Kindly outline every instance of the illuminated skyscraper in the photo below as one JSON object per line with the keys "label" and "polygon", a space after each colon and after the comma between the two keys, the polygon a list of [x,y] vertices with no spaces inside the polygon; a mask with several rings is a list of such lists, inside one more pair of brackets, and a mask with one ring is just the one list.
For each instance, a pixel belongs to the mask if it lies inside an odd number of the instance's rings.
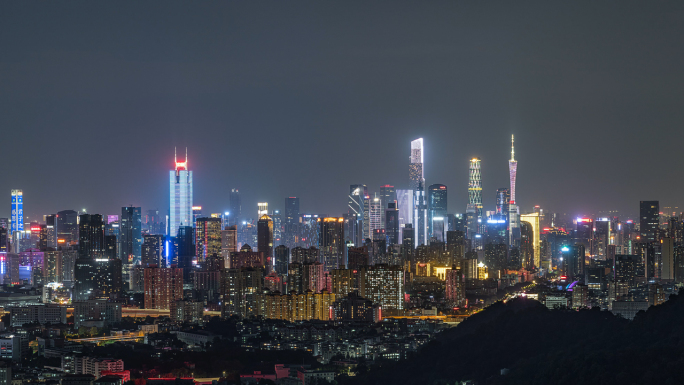
{"label": "illuminated skyscraper", "polygon": [[496,215],[499,215],[507,217],[509,207],[510,203],[510,190],[507,188],[498,188],[496,194]]}
{"label": "illuminated skyscraper", "polygon": [[381,227],[386,223],[385,215],[385,211],[390,203],[395,203],[397,200],[397,193],[394,186],[388,185],[384,185],[380,187],[380,197],[382,205],[381,212],[382,217],[381,220]]}
{"label": "illuminated skyscraper", "polygon": [[102,215],[98,214],[84,214],[79,216],[79,234],[78,253],[79,259],[100,259],[104,258],[104,224]]}
{"label": "illuminated skyscraper", "polygon": [[380,221],[382,221],[384,211],[382,208],[382,201],[380,197],[376,192],[373,198],[370,203],[370,213],[369,215],[370,225],[369,233],[373,234],[376,229],[384,229],[384,224]]}
{"label": "illuminated skyscraper", "polygon": [[142,225],[141,214],[141,207],[130,207],[122,207],[122,212],[120,220],[119,253],[119,258],[123,264],[139,264],[141,260],[143,238],[141,230]]}
{"label": "illuminated skyscraper", "polygon": [[640,234],[641,242],[654,242],[657,240],[659,228],[659,201],[640,201]]}
{"label": "illuminated skyscraper", "polygon": [[428,244],[428,238],[427,225],[428,221],[427,214],[427,205],[423,183],[422,180],[414,192],[414,204],[413,227],[415,230],[415,236],[416,246]]}
{"label": "illuminated skyscraper", "polygon": [[520,237],[520,223],[518,207],[515,200],[517,164],[517,162],[514,157],[514,137],[512,134],[511,141],[512,145],[511,150],[511,158],[509,162],[510,190],[509,192],[510,196],[510,204],[508,209],[509,221],[509,245],[513,246]]}
{"label": "illuminated skyscraper", "polygon": [[260,202],[259,201],[258,206],[257,218],[261,218],[264,215],[268,215],[268,203],[266,202]]}
{"label": "illuminated skyscraper", "polygon": [[[364,223],[365,197],[367,193],[367,185],[357,184],[355,185],[350,185],[350,191],[348,197],[348,214],[355,216],[355,226],[348,226],[354,229],[354,234],[348,234],[348,239],[356,246],[362,245],[364,241]],[[354,219],[349,218],[350,221]]]}
{"label": "illuminated skyscraper", "polygon": [[194,222],[192,209],[193,203],[193,188],[192,171],[188,170],[187,148],[184,162],[179,162],[175,155],[175,170],[170,171],[170,191],[169,232],[169,236],[175,236],[180,226],[193,226]]}
{"label": "illuminated skyscraper", "polygon": [[417,190],[419,185],[424,185],[425,181],[424,177],[423,160],[423,139],[419,138],[411,142],[411,146],[410,163],[409,169],[410,177],[410,189]]}
{"label": "illuminated skyscraper", "polygon": [[262,253],[269,270],[273,268],[273,248],[274,244],[273,242],[274,238],[273,233],[273,222],[269,215],[263,214],[257,222],[257,233],[258,239],[257,250]]}
{"label": "illuminated skyscraper", "polygon": [[13,238],[16,232],[24,231],[23,208],[23,194],[22,190],[14,189],[11,192],[11,229],[10,233]]}
{"label": "illuminated skyscraper", "polygon": [[241,198],[238,189],[232,189],[230,193],[229,200],[230,209],[228,217],[228,225],[237,225],[241,218]]}
{"label": "illuminated skyscraper", "polygon": [[211,256],[215,254],[221,255],[221,219],[219,218],[202,217],[196,220],[195,233],[195,254],[200,263],[204,262]]}
{"label": "illuminated skyscraper", "polygon": [[283,221],[283,242],[288,248],[292,248],[296,246],[299,231],[299,219],[300,209],[299,198],[295,197],[288,197],[285,201],[285,207]]}
{"label": "illuminated skyscraper", "polygon": [[469,194],[469,204],[475,205],[477,210],[477,214],[478,220],[482,219],[482,212],[483,208],[482,199],[481,166],[481,161],[477,158],[473,158],[470,163],[469,174],[469,186],[468,190]]}
{"label": "illuminated skyscraper", "polygon": [[320,261],[324,264],[324,269],[328,272],[342,267],[345,265],[344,220],[343,218],[328,217],[317,220],[320,226],[319,248],[320,250]]}
{"label": "illuminated skyscraper", "polygon": [[68,245],[78,240],[78,213],[73,210],[64,210],[57,213],[57,229],[56,229],[58,245]]}
{"label": "illuminated skyscraper", "polygon": [[[397,208],[399,212],[399,233],[398,238],[400,241],[404,239],[403,233],[406,226],[412,226],[413,220],[413,190],[405,190],[401,189],[396,191],[397,197]],[[415,234],[411,234],[409,238],[414,239]],[[411,233],[413,230],[411,228]]]}
{"label": "illuminated skyscraper", "polygon": [[531,229],[531,239],[529,240],[531,244],[533,255],[532,260],[535,268],[541,268],[541,251],[540,232],[540,228],[539,213],[531,213],[529,214],[524,214],[520,215],[520,222],[529,222]]}
{"label": "illuminated skyscraper", "polygon": [[[434,184],[429,186],[428,191],[428,238],[436,237],[440,241],[444,241],[445,234],[444,233],[445,223],[447,215],[447,186],[440,184]],[[437,222],[437,228],[443,230],[436,235],[435,229],[435,222]]]}

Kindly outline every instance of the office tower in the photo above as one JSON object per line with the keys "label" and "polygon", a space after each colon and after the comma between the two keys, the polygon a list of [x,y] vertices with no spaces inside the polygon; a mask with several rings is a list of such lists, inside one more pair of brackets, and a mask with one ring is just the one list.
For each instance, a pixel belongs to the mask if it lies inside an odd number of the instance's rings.
{"label": "office tower", "polygon": [[214,254],[221,254],[221,218],[215,218],[201,217],[196,220],[195,233],[195,243],[196,247],[195,254],[199,263],[203,263],[208,257]]}
{"label": "office tower", "polygon": [[320,226],[318,222],[319,218],[325,217],[328,215],[308,214],[300,214],[300,220],[299,233],[297,246],[306,248],[313,247],[318,247],[319,239]]}
{"label": "office tower", "polygon": [[510,192],[509,188],[498,188],[496,194],[496,215],[501,216],[508,218],[508,212],[510,203]]}
{"label": "office tower", "polygon": [[57,234],[58,244],[67,245],[78,241],[78,213],[73,210],[64,210],[57,213]]}
{"label": "office tower", "polygon": [[24,230],[23,202],[23,191],[18,189],[11,189],[11,233],[13,236],[15,232]]}
{"label": "office tower", "polygon": [[411,142],[411,147],[409,171],[410,187],[414,191],[418,189],[419,185],[424,185],[425,181],[424,176],[424,171],[423,164],[424,160],[423,153],[423,138],[419,138]]}
{"label": "office tower", "polygon": [[267,267],[267,272],[271,271],[273,267],[273,222],[269,216],[265,214],[263,214],[258,221],[257,226],[258,239],[257,250],[262,253]]}
{"label": "office tower", "polygon": [[350,185],[350,192],[348,196],[348,214],[353,215],[356,221],[356,226],[354,226],[356,233],[348,235],[348,239],[355,245],[361,245],[364,241],[364,213],[366,190],[366,186],[360,184]]}
{"label": "office tower", "polygon": [[183,299],[183,269],[179,268],[171,268],[149,267],[144,269],[144,303],[145,309],[150,309],[169,310],[173,302]]}
{"label": "office tower", "polygon": [[401,315],[404,308],[404,271],[402,267],[398,266],[389,266],[381,264],[379,265],[371,266],[361,269],[359,277],[360,287],[360,293],[362,297],[371,300],[372,302],[381,306],[383,313]]}
{"label": "office tower", "polygon": [[116,298],[120,297],[122,289],[122,262],[118,259],[108,259],[102,258],[94,259],[86,258],[76,260],[74,270],[74,285],[72,297],[73,301],[83,301],[94,298]]}
{"label": "office tower", "polygon": [[416,245],[427,245],[428,241],[427,222],[428,224],[427,211],[427,205],[423,183],[421,181],[414,192],[414,204],[413,225],[415,236]]}
{"label": "office tower", "polygon": [[203,217],[202,212],[202,206],[193,206],[191,207],[192,213],[192,227],[195,227],[197,219]]}
{"label": "office tower", "polygon": [[103,252],[104,258],[109,259],[114,259],[118,258],[117,247],[117,243],[118,243],[116,235],[104,235],[104,248]]}
{"label": "office tower", "polygon": [[399,212],[396,208],[396,201],[388,203],[388,207],[384,211],[385,223],[384,228],[387,239],[387,243],[390,245],[400,244],[399,231]]}
{"label": "office tower", "polygon": [[104,224],[102,215],[98,214],[84,214],[79,216],[79,232],[78,255],[79,259],[97,259],[104,258],[104,251],[105,247],[104,236]]}
{"label": "office tower", "polygon": [[289,264],[287,270],[289,282],[288,285],[288,293],[305,293],[308,289],[314,293],[320,292],[326,288],[326,280],[327,274],[324,269],[324,265],[318,262],[312,263],[303,263],[305,264],[293,263]]}
{"label": "office tower", "polygon": [[120,219],[120,225],[119,248],[118,247],[119,258],[123,264],[139,264],[141,260],[142,234],[141,227],[141,208],[130,206],[128,207],[122,207],[122,211]]}
{"label": "office tower", "polygon": [[194,258],[196,249],[195,250],[194,237],[194,230],[192,226],[180,226],[177,234],[174,238],[174,253],[176,256],[176,260],[171,260],[171,266],[176,265],[176,267],[183,268],[185,274],[189,277],[189,272],[192,267],[192,262]]}
{"label": "office tower", "polygon": [[300,264],[309,263],[313,263],[319,261],[319,249],[314,247],[306,248],[300,247],[296,247],[291,250],[291,263],[302,263]]}
{"label": "office tower", "polygon": [[[397,208],[399,212],[399,239],[402,240],[403,236],[404,230],[407,224],[411,225],[411,229],[413,222],[414,203],[413,194],[413,190],[397,190]],[[411,237],[413,238],[416,235],[412,233]]]}
{"label": "office tower", "polygon": [[154,265],[158,267],[166,267],[166,263],[164,249],[164,236],[159,234],[153,234],[151,235],[143,235],[143,240],[141,262],[143,266],[149,266]]}
{"label": "office tower", "polygon": [[390,203],[395,203],[396,208],[397,194],[394,186],[388,185],[384,185],[380,186],[380,190],[379,194],[382,205],[381,214],[382,216],[381,221],[381,225],[386,224],[385,211]]}
{"label": "office tower", "polygon": [[47,215],[45,216],[47,232],[47,247],[55,249],[57,248],[57,243],[56,228],[57,224],[56,219],[56,214],[51,215]]}
{"label": "office tower", "polygon": [[8,233],[8,229],[0,227],[0,252],[5,252],[5,253],[10,251],[10,245]]}
{"label": "office tower", "polygon": [[416,248],[415,235],[412,224],[409,223],[405,225],[404,230],[402,233],[402,246],[406,246],[406,249],[411,251]]}
{"label": "office tower", "polygon": [[238,189],[232,188],[229,197],[229,220],[228,225],[236,225],[240,222],[242,217],[241,208],[241,197]]}
{"label": "office tower", "polygon": [[258,205],[257,218],[261,218],[264,215],[268,215],[268,203],[266,202],[259,202]]}
{"label": "office tower", "polygon": [[659,201],[640,201],[640,232],[641,242],[654,242],[658,239],[659,223]]}
{"label": "office tower", "polygon": [[119,234],[120,234],[119,223],[119,215],[107,215],[107,222],[105,225],[105,235],[107,236],[111,235],[114,236],[118,238]]}
{"label": "office tower", "polygon": [[539,213],[533,213],[529,214],[520,214],[520,221],[529,223],[531,230],[529,234],[528,233],[530,243],[532,248],[532,261],[535,268],[541,268],[541,260],[540,237],[540,230]]}
{"label": "office tower", "polygon": [[445,282],[445,291],[444,296],[448,305],[454,307],[459,307],[465,305],[465,278],[462,273],[461,269],[454,265],[453,268],[446,271]]}
{"label": "office tower", "polygon": [[[51,250],[45,252],[44,255],[43,282],[50,283],[62,283],[62,268],[63,264],[62,259],[62,251],[57,251]],[[46,286],[43,290],[47,290]]]}
{"label": "office tower", "polygon": [[318,219],[320,226],[320,236],[319,240],[320,258],[326,272],[342,267],[346,264],[344,259],[345,255],[344,229],[343,218],[328,217]]}
{"label": "office tower", "polygon": [[348,259],[347,268],[351,270],[358,270],[364,267],[369,265],[369,254],[367,245],[360,247],[353,247],[348,249]]}
{"label": "office tower", "polygon": [[33,237],[37,233],[38,238],[36,246],[40,251],[46,251],[48,248],[48,232],[47,225],[43,224],[31,223],[31,232]]}
{"label": "office tower", "polygon": [[516,200],[516,185],[517,163],[514,156],[514,137],[512,134],[511,139],[511,158],[509,161],[510,193],[510,204],[508,209],[509,219],[508,217],[509,225],[509,245],[514,246],[517,240],[520,239],[520,225],[519,212]]}
{"label": "office tower", "polygon": [[607,218],[598,218],[594,224],[594,234],[593,238],[591,255],[600,260],[605,260],[607,256],[607,249],[610,244],[611,230],[611,221]]}
{"label": "office tower", "polygon": [[288,267],[290,256],[290,251],[288,247],[284,245],[280,245],[274,248],[274,266],[275,272],[279,275],[286,275],[288,271]]}
{"label": "office tower", "polygon": [[275,210],[273,214],[270,217],[273,223],[273,244],[274,246],[283,244],[283,230],[282,217],[279,211]]}
{"label": "office tower", "polygon": [[299,198],[295,197],[289,197],[285,199],[285,207],[283,221],[283,242],[288,248],[292,248],[296,246],[299,230],[300,206]]}
{"label": "office tower", "polygon": [[583,245],[585,249],[591,253],[592,248],[593,230],[594,226],[592,218],[577,218],[576,221],[575,242]]}
{"label": "office tower", "polygon": [[153,209],[151,210],[147,210],[143,220],[143,229],[147,231],[150,234],[165,234],[165,229],[166,225],[159,213],[159,209]]}
{"label": "office tower", "polygon": [[366,190],[363,200],[364,209],[363,214],[363,226],[362,224],[363,239],[364,241],[371,238],[370,223],[370,197]]}
{"label": "office tower", "polygon": [[476,224],[472,223],[473,219],[469,217],[469,221],[468,228],[469,232],[468,236],[471,240],[474,236],[474,233],[471,235],[472,232],[479,233],[481,232],[481,227],[483,223],[482,185],[481,176],[481,162],[477,157],[470,160],[469,173],[469,185],[468,189],[469,201],[466,212],[470,213],[474,210],[475,219],[477,220]]}
{"label": "office tower", "polygon": [[227,264],[230,258],[231,253],[237,252],[237,225],[226,226],[226,229],[221,231],[221,244],[222,242],[221,251],[221,255],[226,263],[226,267],[228,267]]}
{"label": "office tower", "polygon": [[660,260],[661,270],[660,279],[667,281],[674,281],[676,272],[675,261],[675,254],[674,239],[667,237],[660,240],[660,248],[661,256]]}
{"label": "office tower", "polygon": [[172,236],[178,233],[179,226],[194,226],[192,207],[193,207],[193,186],[192,171],[188,169],[187,148],[186,153],[185,160],[181,162],[178,161],[176,155],[174,155],[175,165],[175,170],[169,171],[170,181],[170,204],[168,230],[168,234]]}
{"label": "office tower", "polygon": [[[436,237],[440,241],[444,241],[444,225],[447,215],[447,186],[440,184],[433,184],[428,187],[428,238]],[[434,225],[435,221],[441,222],[442,232],[439,234],[435,234]]]}
{"label": "office tower", "polygon": [[446,247],[447,251],[455,261],[463,258],[465,254],[465,233],[462,231],[447,231],[446,236]]}
{"label": "office tower", "polygon": [[373,198],[370,202],[370,211],[369,218],[370,222],[369,229],[371,235],[378,229],[384,229],[384,223],[381,223],[383,215],[381,212],[384,211],[382,207],[383,207],[382,202],[380,198],[376,192]]}
{"label": "office tower", "polygon": [[252,248],[248,245],[244,245],[239,252],[231,253],[230,257],[230,261],[229,265],[230,269],[240,269],[248,267],[263,269],[266,267],[265,262],[264,253],[256,251],[252,251]]}

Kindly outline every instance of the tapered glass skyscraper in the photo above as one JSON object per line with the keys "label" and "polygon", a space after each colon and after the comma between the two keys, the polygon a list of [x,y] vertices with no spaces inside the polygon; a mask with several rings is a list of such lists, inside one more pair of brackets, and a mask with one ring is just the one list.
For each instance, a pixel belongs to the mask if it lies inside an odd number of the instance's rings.
{"label": "tapered glass skyscraper", "polygon": [[193,201],[193,190],[192,171],[188,170],[187,149],[184,161],[180,162],[175,155],[175,170],[170,170],[170,200],[169,223],[169,236],[176,236],[179,226],[193,226],[193,215],[192,211]]}
{"label": "tapered glass skyscraper", "polygon": [[424,188],[425,181],[424,177],[423,160],[423,139],[419,138],[411,142],[411,146],[410,163],[409,169],[410,177],[410,189],[416,191],[421,184]]}

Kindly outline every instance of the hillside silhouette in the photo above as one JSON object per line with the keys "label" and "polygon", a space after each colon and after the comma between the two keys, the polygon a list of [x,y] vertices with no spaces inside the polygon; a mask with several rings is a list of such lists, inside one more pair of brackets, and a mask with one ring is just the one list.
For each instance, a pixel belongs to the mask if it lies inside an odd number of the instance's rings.
{"label": "hillside silhouette", "polygon": [[[458,381],[473,380],[480,384],[621,384],[684,384],[684,296],[681,290],[679,295],[674,295],[665,303],[640,313],[630,322],[605,311],[593,310],[549,310],[537,301],[519,298],[505,303],[497,303],[470,317],[457,327],[444,332],[411,358],[397,362],[386,362],[362,375],[341,380],[343,384],[402,384],[453,385]],[[508,369],[508,374],[500,375],[503,368]]]}

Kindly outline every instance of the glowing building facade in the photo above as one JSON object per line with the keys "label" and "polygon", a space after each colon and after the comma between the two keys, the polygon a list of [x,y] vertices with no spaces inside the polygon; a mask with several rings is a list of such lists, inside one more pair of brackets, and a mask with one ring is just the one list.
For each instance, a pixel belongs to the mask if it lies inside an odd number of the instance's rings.
{"label": "glowing building facade", "polygon": [[520,214],[520,222],[527,222],[530,224],[532,231],[532,237],[531,241],[533,255],[534,267],[538,269],[541,265],[540,244],[540,221],[539,214],[537,211],[536,213],[524,214]]}
{"label": "glowing building facade", "polygon": [[193,186],[192,171],[188,170],[187,150],[184,162],[179,162],[175,155],[175,170],[170,171],[170,199],[169,222],[169,236],[176,236],[180,226],[193,226],[194,222],[192,209],[193,205]]}
{"label": "glowing building facade", "polygon": [[410,163],[409,169],[410,177],[410,189],[414,190],[414,191],[418,189],[419,185],[424,185],[425,181],[424,177],[423,160],[423,139],[419,138],[411,142],[411,146]]}
{"label": "glowing building facade", "polygon": [[472,240],[477,234],[481,233],[481,228],[483,224],[483,217],[482,213],[483,209],[482,200],[481,162],[477,157],[470,160],[469,173],[469,180],[468,191],[469,201],[466,209],[467,219],[467,237]]}
{"label": "glowing building facade", "polygon": [[409,167],[410,187],[413,192],[413,224],[415,245],[428,244],[428,233],[427,228],[428,224],[427,211],[427,203],[425,193],[425,188],[423,146],[423,139],[419,138],[411,142],[410,166]]}

